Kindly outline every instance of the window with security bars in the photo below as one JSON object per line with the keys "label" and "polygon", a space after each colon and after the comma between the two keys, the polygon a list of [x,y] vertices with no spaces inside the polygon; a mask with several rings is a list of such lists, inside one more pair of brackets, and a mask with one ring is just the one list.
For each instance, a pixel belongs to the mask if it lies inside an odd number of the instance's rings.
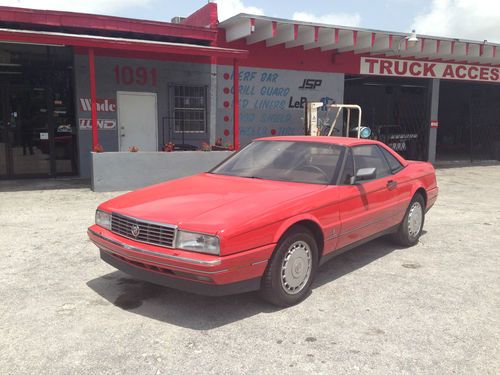
{"label": "window with security bars", "polygon": [[205,86],[190,86],[176,85],[173,87],[174,97],[173,117],[174,123],[174,132],[180,133],[184,132],[191,133],[202,133],[206,132],[207,119],[206,113],[207,91]]}

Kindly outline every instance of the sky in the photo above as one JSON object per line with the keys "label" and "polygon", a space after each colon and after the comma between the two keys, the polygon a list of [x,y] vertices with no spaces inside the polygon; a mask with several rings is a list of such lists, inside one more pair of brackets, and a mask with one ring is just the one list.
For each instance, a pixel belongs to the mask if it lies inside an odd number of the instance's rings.
{"label": "sky", "polygon": [[[494,0],[332,0],[316,1],[280,0],[215,0],[218,4],[220,21],[239,13],[259,14],[274,17],[316,22],[346,26],[356,26],[387,31],[410,32],[413,28],[419,34],[460,38],[483,41],[500,42],[500,0]],[[204,5],[208,1],[198,0],[82,0],[77,1],[61,0],[0,0],[0,5],[84,12],[163,21],[168,21],[175,16],[187,16]]]}

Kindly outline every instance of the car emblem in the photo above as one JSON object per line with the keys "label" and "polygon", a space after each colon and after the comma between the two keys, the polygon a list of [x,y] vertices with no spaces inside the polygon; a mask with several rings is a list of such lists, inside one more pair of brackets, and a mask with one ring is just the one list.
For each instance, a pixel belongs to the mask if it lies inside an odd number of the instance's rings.
{"label": "car emblem", "polygon": [[131,227],[131,232],[134,237],[137,238],[140,233],[140,228],[137,224],[133,224]]}

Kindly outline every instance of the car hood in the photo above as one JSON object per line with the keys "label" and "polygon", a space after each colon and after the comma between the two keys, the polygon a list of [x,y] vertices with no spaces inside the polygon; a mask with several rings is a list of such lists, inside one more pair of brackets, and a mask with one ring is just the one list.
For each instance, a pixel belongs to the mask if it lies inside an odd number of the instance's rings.
{"label": "car hood", "polygon": [[108,211],[115,212],[140,219],[177,225],[183,229],[212,233],[216,233],[232,225],[236,226],[245,224],[284,203],[302,196],[314,193],[325,189],[325,185],[286,182],[218,175],[205,173],[155,185],[128,193],[103,203],[99,208]]}

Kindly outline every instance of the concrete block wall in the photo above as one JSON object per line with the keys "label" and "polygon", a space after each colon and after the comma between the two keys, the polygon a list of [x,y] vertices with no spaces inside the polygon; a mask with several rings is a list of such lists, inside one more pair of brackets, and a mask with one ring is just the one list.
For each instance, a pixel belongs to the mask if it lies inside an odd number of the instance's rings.
{"label": "concrete block wall", "polygon": [[194,151],[185,151],[183,152],[115,152],[91,153],[92,159],[92,190],[98,192],[131,190],[166,181],[208,171],[233,154],[228,151],[214,151],[210,152]]}

